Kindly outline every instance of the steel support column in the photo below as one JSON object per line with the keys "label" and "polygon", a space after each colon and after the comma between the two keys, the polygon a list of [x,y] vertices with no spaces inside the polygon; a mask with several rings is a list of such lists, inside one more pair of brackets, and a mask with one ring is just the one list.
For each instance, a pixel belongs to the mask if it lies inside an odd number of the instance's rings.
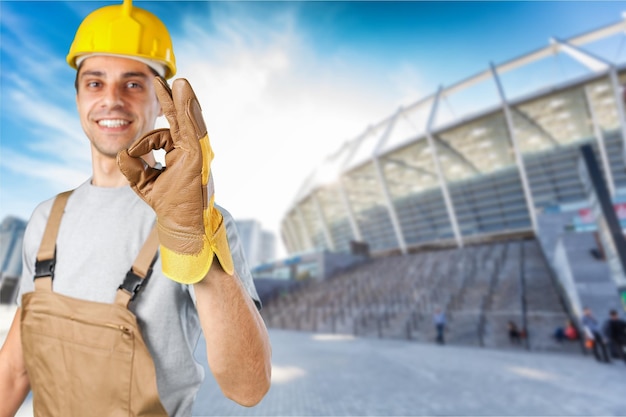
{"label": "steel support column", "polygon": [[592,70],[596,72],[608,71],[612,86],[616,103],[622,138],[623,150],[623,160],[626,165],[626,116],[624,106],[624,97],[623,88],[620,83],[616,65],[607,60],[575,46],[568,42],[557,39],[551,40],[558,45],[560,49]]}
{"label": "steel support column", "polygon": [[623,160],[626,165],[626,118],[624,104],[624,96],[626,96],[623,92],[623,88],[620,83],[616,67],[612,65],[609,73],[616,103],[622,138],[623,150]]}
{"label": "steel support column", "polygon": [[351,159],[362,142],[370,128],[368,128],[363,135],[356,140],[356,142],[352,147],[350,154],[346,159],[341,168],[341,173],[338,179],[338,186],[341,197],[348,216],[349,220],[355,240],[363,242],[363,236],[359,226],[345,187],[345,185],[342,179],[343,173],[347,164]]}
{"label": "steel support column", "polygon": [[297,252],[297,241],[295,241],[293,236],[291,230],[290,220],[284,218],[281,228],[281,236],[283,240],[283,243],[286,249],[287,253]]}
{"label": "steel support column", "polygon": [[510,107],[506,97],[495,66],[491,63],[491,69],[494,81],[496,85],[501,101],[507,127],[513,148],[517,165],[519,172],[528,211],[533,229],[536,235],[538,232],[538,227],[534,202],[526,172],[522,154],[518,144],[515,132],[513,119]]}
{"label": "steel support column", "polygon": [[372,159],[377,175],[379,184],[383,193],[387,207],[388,213],[390,217],[397,241],[402,254],[407,254],[407,246],[402,231],[401,227],[388,185],[380,162],[380,151],[385,144],[393,129],[398,118],[402,111],[401,107],[389,122],[387,128],[375,148],[372,155]]}
{"label": "steel support column", "polygon": [[285,231],[291,241],[293,252],[302,252],[305,246],[299,237],[298,233],[295,229],[295,226],[291,216],[287,216],[285,222]]}
{"label": "steel support column", "polygon": [[320,223],[321,223],[326,242],[328,248],[333,251],[335,250],[335,246],[330,233],[321,205],[317,196],[313,192],[312,197],[318,216]]}
{"label": "steel support column", "polygon": [[592,123],[594,133],[597,142],[605,177],[606,184],[611,198],[613,198],[615,194],[615,184],[605,145],[604,135],[601,128],[598,123],[596,113],[591,102],[587,85],[583,89],[584,91],[585,103],[587,107]]}
{"label": "steel support column", "polygon": [[338,182],[338,190],[348,217],[349,222],[353,233],[354,239],[361,242],[363,241],[363,237],[354,212],[342,180],[340,179]]}
{"label": "steel support column", "polygon": [[306,220],[299,206],[295,208],[302,233],[306,241],[305,243],[308,247],[307,249],[311,251],[315,249],[315,245],[308,229],[307,225]]}
{"label": "steel support column", "polygon": [[462,236],[459,229],[455,211],[450,197],[446,179],[442,171],[437,150],[431,130],[434,122],[442,90],[440,86],[434,98],[426,128],[426,135],[436,169],[444,199],[451,227],[458,247],[462,248],[464,244],[463,243]]}

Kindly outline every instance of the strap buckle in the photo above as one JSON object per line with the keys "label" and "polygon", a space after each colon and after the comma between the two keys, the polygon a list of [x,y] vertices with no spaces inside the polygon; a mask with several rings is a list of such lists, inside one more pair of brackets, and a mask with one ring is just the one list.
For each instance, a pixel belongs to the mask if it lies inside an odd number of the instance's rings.
{"label": "strap buckle", "polygon": [[152,272],[152,268],[148,269],[145,277],[143,278],[135,273],[132,268],[127,272],[125,279],[122,284],[117,288],[127,292],[131,296],[129,301],[133,301],[143,286],[145,282],[150,276]]}
{"label": "strap buckle", "polygon": [[51,277],[49,278],[54,279],[55,257],[51,259],[43,260],[37,260],[35,264],[35,270],[34,279],[46,277]]}

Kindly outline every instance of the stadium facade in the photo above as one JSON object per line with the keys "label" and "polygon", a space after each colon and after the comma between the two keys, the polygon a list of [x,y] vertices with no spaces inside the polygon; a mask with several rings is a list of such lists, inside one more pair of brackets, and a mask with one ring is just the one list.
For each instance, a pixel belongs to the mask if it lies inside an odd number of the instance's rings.
{"label": "stadium facade", "polygon": [[546,46],[500,64],[489,63],[485,70],[448,87],[439,87],[434,93],[396,111],[332,153],[305,181],[281,222],[281,236],[289,255],[320,251],[349,252],[353,242],[366,242],[372,254],[405,253],[427,246],[464,246],[474,242],[518,235],[539,236],[542,213],[576,211],[588,207],[587,195],[577,172],[581,145],[592,144],[612,198],[617,203],[626,201],[624,86],[626,82],[626,14],[621,21],[567,39],[551,38]]}

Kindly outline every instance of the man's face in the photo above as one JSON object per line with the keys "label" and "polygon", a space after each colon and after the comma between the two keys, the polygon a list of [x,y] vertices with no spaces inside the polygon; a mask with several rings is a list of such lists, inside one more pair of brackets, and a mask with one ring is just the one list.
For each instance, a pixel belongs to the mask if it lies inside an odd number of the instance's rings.
{"label": "man's face", "polygon": [[79,69],[76,100],[82,127],[89,139],[95,152],[114,159],[120,150],[126,149],[137,139],[154,128],[155,120],[162,112],[152,83],[155,76],[146,64],[128,58],[105,56],[95,56],[86,58]]}

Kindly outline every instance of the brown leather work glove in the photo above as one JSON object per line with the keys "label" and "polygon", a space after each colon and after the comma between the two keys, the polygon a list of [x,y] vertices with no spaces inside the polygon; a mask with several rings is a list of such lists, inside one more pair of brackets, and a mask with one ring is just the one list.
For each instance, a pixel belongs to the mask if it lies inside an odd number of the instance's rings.
{"label": "brown leather work glove", "polygon": [[[163,273],[175,281],[187,284],[198,282],[205,277],[212,263],[215,254],[225,272],[233,275],[234,268],[222,215],[214,206],[214,191],[210,165],[214,155],[209,140],[199,103],[187,79],[175,79],[170,91],[166,81],[157,76],[154,83],[157,95],[170,128],[154,130],[138,140],[127,150],[119,151],[117,158],[118,165],[135,192],[154,209],[157,219]],[[140,156],[157,149],[165,149],[166,169],[160,170],[147,166]]]}

